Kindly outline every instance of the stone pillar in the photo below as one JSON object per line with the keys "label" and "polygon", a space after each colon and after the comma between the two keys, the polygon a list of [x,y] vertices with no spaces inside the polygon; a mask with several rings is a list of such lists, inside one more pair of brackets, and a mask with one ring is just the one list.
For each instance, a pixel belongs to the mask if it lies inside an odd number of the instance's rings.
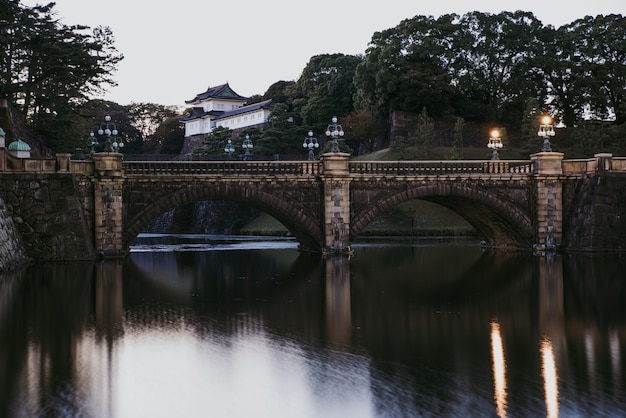
{"label": "stone pillar", "polygon": [[598,153],[600,154],[595,154],[594,156],[597,160],[597,171],[611,171],[612,169],[612,159],[613,155],[610,153]]}
{"label": "stone pillar", "polygon": [[56,168],[58,172],[67,172],[71,171],[70,166],[70,162],[71,154],[67,153],[57,153],[56,156],[57,167]]}
{"label": "stone pillar", "polygon": [[94,156],[95,170],[94,191],[95,249],[99,258],[120,258],[125,256],[125,250],[123,246],[123,207],[122,194],[123,188],[122,163],[123,155],[118,153],[98,153]]}
{"label": "stone pillar", "polygon": [[323,253],[351,253],[349,231],[350,233],[350,184],[348,162],[349,154],[343,153],[328,153],[321,156],[323,164],[324,202],[324,229],[325,241],[322,250]]}
{"label": "stone pillar", "polygon": [[562,168],[563,153],[551,152],[543,152],[530,155],[533,162],[536,190],[535,248],[536,250],[554,250],[561,244],[562,238],[562,185],[560,177],[563,173]]}

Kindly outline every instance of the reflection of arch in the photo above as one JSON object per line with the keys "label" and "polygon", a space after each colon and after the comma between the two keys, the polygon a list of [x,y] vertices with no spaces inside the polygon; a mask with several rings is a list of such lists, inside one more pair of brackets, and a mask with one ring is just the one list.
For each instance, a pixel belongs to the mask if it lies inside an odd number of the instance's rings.
{"label": "reflection of arch", "polygon": [[532,222],[529,216],[511,202],[504,200],[494,193],[467,185],[445,184],[440,183],[436,185],[427,185],[411,188],[386,197],[371,204],[353,216],[351,224],[351,236],[352,240],[374,219],[399,204],[414,199],[427,200],[441,205],[453,211],[462,217],[482,235],[488,244],[501,247],[530,248],[532,244],[534,231]]}
{"label": "reflection of arch", "polygon": [[261,190],[255,184],[238,185],[234,187],[226,187],[222,184],[210,184],[192,187],[186,186],[157,198],[130,219],[125,220],[123,242],[124,248],[127,249],[136,236],[162,214],[185,205],[200,201],[213,200],[221,200],[242,202],[258,209],[270,215],[282,223],[299,242],[302,249],[318,250],[323,242],[323,235],[319,221],[305,210],[302,202],[275,194],[271,194]]}

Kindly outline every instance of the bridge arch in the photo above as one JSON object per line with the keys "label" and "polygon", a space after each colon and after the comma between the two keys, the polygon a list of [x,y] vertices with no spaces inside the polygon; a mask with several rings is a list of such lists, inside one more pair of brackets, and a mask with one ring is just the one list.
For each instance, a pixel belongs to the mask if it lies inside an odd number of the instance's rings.
{"label": "bridge arch", "polygon": [[427,200],[441,205],[451,210],[463,218],[478,231],[488,245],[506,248],[531,248],[534,235],[534,229],[531,216],[509,200],[497,194],[478,187],[466,184],[441,183],[437,184],[425,184],[411,187],[377,200],[366,206],[352,216],[350,237],[353,241],[371,221],[401,203],[415,199]]}
{"label": "bridge arch", "polygon": [[[169,211],[198,201],[219,200],[241,202],[265,212],[282,223],[299,242],[301,249],[315,251],[319,249],[324,238],[319,219],[299,202],[284,196],[262,190],[253,183],[248,183],[243,187],[227,187],[222,183],[213,184],[185,185],[154,198],[140,210],[128,219],[124,219],[123,247],[127,250],[135,238],[158,217]],[[125,208],[125,213],[134,212],[129,208]]]}

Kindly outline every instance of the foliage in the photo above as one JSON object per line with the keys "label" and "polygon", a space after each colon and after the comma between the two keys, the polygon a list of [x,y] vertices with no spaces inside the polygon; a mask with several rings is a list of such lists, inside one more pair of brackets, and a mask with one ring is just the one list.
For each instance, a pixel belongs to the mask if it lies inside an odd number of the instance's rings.
{"label": "foliage", "polygon": [[79,109],[88,99],[90,95],[100,92],[105,85],[115,85],[111,76],[123,56],[116,51],[111,30],[106,27],[96,27],[88,34],[89,28],[81,25],[67,26],[55,18],[54,3],[27,7],[14,0],[0,0],[0,8],[3,12],[0,18],[0,40],[4,53],[0,58],[0,96],[4,96],[26,116],[34,128],[46,137],[55,151],[73,151],[77,146],[76,127]]}
{"label": "foliage", "polygon": [[599,153],[605,152],[616,153],[623,156],[626,151],[626,144],[624,140],[626,137],[626,124],[609,126],[601,122],[594,122],[588,121],[581,124],[572,134],[572,139],[575,145],[572,151],[572,157],[579,158],[590,158]]}
{"label": "foliage", "polygon": [[207,134],[200,147],[196,148],[192,153],[196,154],[218,156],[226,155],[224,150],[228,140],[232,138],[232,133],[230,129],[222,126],[218,126],[211,131],[211,133]]}
{"label": "foliage", "polygon": [[363,62],[357,67],[355,76],[357,107],[369,109],[385,117],[395,110],[418,111],[425,107],[431,115],[445,115],[449,110],[448,102],[452,91],[450,79],[445,68],[449,61],[447,57],[449,48],[457,34],[453,22],[456,15],[445,15],[436,20],[431,17],[419,16],[402,21],[397,27],[373,34]]}
{"label": "foliage", "polygon": [[529,99],[526,103],[524,115],[521,126],[521,157],[526,159],[530,157],[531,154],[539,152],[541,150],[543,141],[537,134],[540,119],[543,113],[539,107],[539,102],[535,99]]}
{"label": "foliage", "polygon": [[428,114],[425,108],[424,108],[418,118],[417,126],[415,132],[415,138],[417,145],[421,147],[427,159],[434,148],[436,144],[435,142],[434,121]]}
{"label": "foliage", "polygon": [[352,112],[344,117],[342,125],[352,141],[351,142],[358,144],[359,154],[372,152],[382,147],[386,142],[386,125],[384,120],[378,115],[371,111],[363,109],[359,109]]}
{"label": "foliage", "polygon": [[300,112],[304,124],[316,129],[321,128],[333,115],[342,116],[350,113],[353,109],[353,97],[355,90],[353,80],[357,65],[362,62],[362,57],[340,54],[324,54],[312,57],[307,64],[297,82],[297,86],[303,100],[303,105]]}
{"label": "foliage", "polygon": [[268,121],[261,137],[258,142],[256,153],[263,155],[271,155],[278,159],[280,154],[300,152],[302,141],[308,131],[301,126],[294,122],[294,113],[289,110],[289,106],[283,103],[277,103],[268,117]]}
{"label": "foliage", "polygon": [[454,114],[468,121],[506,126],[511,130],[518,132],[525,117],[527,99],[534,99],[558,121],[574,127],[582,117],[605,120],[614,114],[617,125],[626,121],[626,109],[623,105],[626,88],[626,20],[620,15],[586,17],[558,29],[542,25],[531,12],[518,11],[495,14],[471,12],[461,16],[452,14],[439,17],[419,16],[404,20],[396,27],[374,34],[363,61],[355,70],[356,107],[373,110],[384,118],[398,110],[419,113],[424,107],[433,118]]}
{"label": "foliage", "polygon": [[152,136],[162,122],[178,115],[178,109],[174,106],[168,106],[152,103],[138,103],[132,102],[127,106],[130,120],[133,126],[140,131],[144,139],[146,140]]}
{"label": "foliage", "polygon": [[463,158],[463,130],[465,123],[463,119],[459,117],[455,117],[454,120],[453,134],[454,140],[450,152],[450,159],[454,160]]}
{"label": "foliage", "polygon": [[[150,137],[150,142],[157,145],[157,150],[159,154],[179,154],[184,144],[184,130],[181,126],[179,121],[178,116],[173,116],[166,119],[156,127],[155,131]],[[145,144],[144,146],[144,152],[145,150]]]}
{"label": "foliage", "polygon": [[261,99],[261,100],[265,100],[272,99],[274,103],[282,103],[291,106],[294,100],[297,96],[297,85],[295,81],[278,81],[271,85],[267,90]]}
{"label": "foliage", "polygon": [[[94,132],[94,137],[99,144],[95,147],[94,151],[98,152],[103,151],[105,147],[106,135],[99,135],[98,130],[106,127],[105,115],[112,117],[108,127],[117,129],[118,133],[117,137],[123,141],[124,147],[120,152],[137,154],[143,152],[143,138],[141,132],[133,126],[127,107],[118,104],[114,102],[99,100],[92,100],[77,109],[78,121],[82,122],[75,126],[80,126],[81,132],[78,138],[83,149],[89,149],[91,140],[90,132]],[[51,120],[62,121],[64,118],[51,118]]]}

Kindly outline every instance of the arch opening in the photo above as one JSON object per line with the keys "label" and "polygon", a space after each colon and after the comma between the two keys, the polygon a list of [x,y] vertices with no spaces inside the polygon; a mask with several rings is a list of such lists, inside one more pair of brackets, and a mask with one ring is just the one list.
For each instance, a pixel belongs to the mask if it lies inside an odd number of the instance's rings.
{"label": "arch opening", "polygon": [[351,240],[355,240],[374,219],[403,203],[415,199],[419,199],[435,203],[448,209],[460,216],[476,231],[478,237],[483,240],[485,245],[499,248],[526,249],[532,248],[533,236],[533,226],[530,217],[518,207],[493,193],[478,189],[470,189],[453,185],[446,185],[435,190],[427,186],[419,187],[398,193],[376,202],[370,205],[354,215],[351,225]]}
{"label": "arch opening", "polygon": [[163,214],[179,208],[199,202],[211,201],[236,202],[246,207],[252,208],[260,213],[265,213],[277,221],[299,242],[299,246],[302,251],[319,251],[323,242],[323,237],[319,223],[295,202],[286,200],[274,195],[270,195],[261,191],[248,188],[230,188],[225,191],[218,187],[199,186],[195,188],[180,189],[164,195],[143,207],[130,219],[125,219],[123,242],[126,251],[139,234]]}

